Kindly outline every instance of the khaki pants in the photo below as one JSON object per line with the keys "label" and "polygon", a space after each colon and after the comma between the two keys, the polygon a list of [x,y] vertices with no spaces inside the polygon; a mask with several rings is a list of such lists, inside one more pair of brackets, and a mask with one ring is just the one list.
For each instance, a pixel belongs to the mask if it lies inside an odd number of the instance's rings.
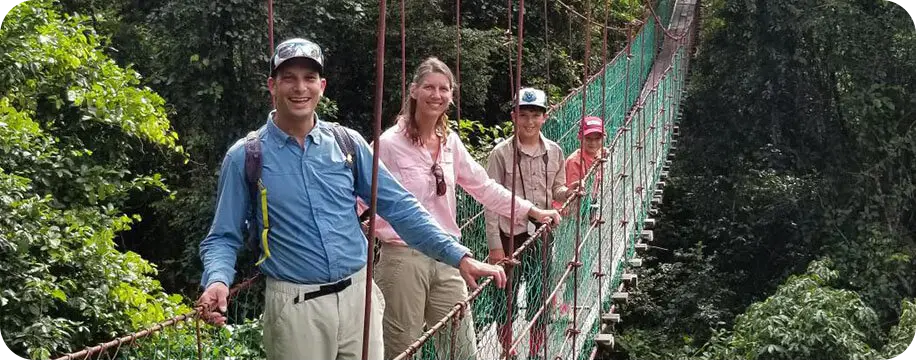
{"label": "khaki pants", "polygon": [[[385,359],[392,359],[401,353],[423,333],[425,322],[427,329],[439,321],[457,304],[468,297],[467,286],[457,269],[449,265],[436,261],[409,247],[382,244],[380,260],[375,270],[375,278],[387,302],[384,318]],[[476,337],[470,310],[467,309],[455,335],[455,349],[451,350],[451,340],[454,328],[451,322],[444,327],[435,335],[436,359],[476,359]]]}
{"label": "khaki pants", "polygon": [[[308,293],[318,291],[321,285],[303,285],[267,278],[265,294],[265,310],[263,318],[263,341],[268,359],[362,359],[366,280],[366,268],[351,276],[352,284],[341,291],[302,301]],[[377,285],[373,284],[372,309],[370,320],[368,359],[381,359],[383,355],[382,332],[382,321],[385,305],[385,301]]]}

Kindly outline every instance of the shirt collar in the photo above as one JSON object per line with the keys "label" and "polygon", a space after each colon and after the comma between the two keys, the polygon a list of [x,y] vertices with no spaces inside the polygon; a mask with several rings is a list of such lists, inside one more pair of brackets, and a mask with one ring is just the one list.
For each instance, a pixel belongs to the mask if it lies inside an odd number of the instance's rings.
{"label": "shirt collar", "polygon": [[578,149],[575,151],[574,160],[575,158],[577,162],[580,156],[581,156],[584,161],[589,163],[594,161],[596,157],[592,155],[587,152],[582,151],[582,149]]}
{"label": "shirt collar", "polygon": [[[277,143],[278,148],[282,148],[288,142],[297,143],[294,137],[285,132],[276,125],[274,118],[276,110],[272,110],[267,116],[266,125],[268,135]],[[327,136],[323,130],[328,126],[325,122],[321,121],[317,113],[315,115],[315,125],[312,130],[306,135],[306,139],[311,138],[316,145],[321,143],[322,139]]]}
{"label": "shirt collar", "polygon": [[[540,157],[547,153],[546,143],[545,138],[542,133],[539,133],[539,145],[535,154],[530,154],[521,147],[519,147],[520,153],[527,155],[531,157]],[[514,138],[512,142],[515,146],[515,142]]]}
{"label": "shirt collar", "polygon": [[[414,143],[412,139],[410,139],[407,133],[407,122],[405,118],[399,117],[395,125],[391,128],[401,139],[404,143],[410,146],[410,148],[415,150],[422,157],[419,159],[426,159],[433,161],[424,146]],[[441,162],[444,153],[451,153],[452,149],[449,144],[450,140],[447,135],[444,143],[440,143],[440,148],[439,161]]]}
{"label": "shirt collar", "polygon": [[314,115],[315,124],[312,130],[307,136],[308,139],[310,137],[315,144],[321,144],[326,138],[326,137],[330,136],[326,130],[328,130],[329,124],[326,122],[320,120],[319,116],[316,111]]}

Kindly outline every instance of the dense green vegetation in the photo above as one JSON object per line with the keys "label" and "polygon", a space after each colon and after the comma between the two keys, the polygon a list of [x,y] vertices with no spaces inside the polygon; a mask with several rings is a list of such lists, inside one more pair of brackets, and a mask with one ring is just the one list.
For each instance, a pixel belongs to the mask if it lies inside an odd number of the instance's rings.
{"label": "dense green vegetation", "polygon": [[101,51],[100,39],[86,23],[86,17],[72,17],[52,11],[49,2],[35,1],[14,10],[6,17],[0,38],[0,141],[0,215],[0,324],[6,344],[16,351],[33,358],[46,358],[55,352],[155,322],[183,308],[180,296],[165,294],[156,278],[157,270],[137,253],[116,251],[115,238],[141,219],[138,215],[123,211],[129,197],[138,193],[163,195],[168,190],[154,165],[134,162],[139,157],[182,160],[186,156],[166,116],[163,99],[141,84],[135,71],[120,67]]}
{"label": "dense green vegetation", "polygon": [[912,304],[916,291],[916,193],[916,116],[916,34],[913,22],[901,7],[882,1],[771,1],[715,0],[704,3],[702,27],[682,127],[678,153],[669,180],[656,242],[658,247],[641,280],[638,298],[626,311],[621,347],[630,358],[717,358],[838,359],[892,357],[902,352],[913,337]]}

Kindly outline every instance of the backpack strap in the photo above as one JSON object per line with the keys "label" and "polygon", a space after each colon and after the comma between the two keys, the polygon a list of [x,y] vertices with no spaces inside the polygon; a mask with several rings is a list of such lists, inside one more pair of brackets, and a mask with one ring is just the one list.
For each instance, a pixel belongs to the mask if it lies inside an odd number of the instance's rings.
{"label": "backpack strap", "polygon": [[[267,238],[270,229],[267,207],[267,190],[264,186],[261,177],[263,162],[260,137],[257,131],[251,131],[246,135],[245,142],[245,168],[246,182],[248,187],[251,205],[249,222],[248,223],[249,237],[247,242],[250,249],[254,251],[258,250],[258,234],[260,234],[260,244],[263,254],[256,263],[257,266],[270,256]],[[254,217],[257,213],[256,207],[261,206],[262,214],[263,227],[259,233],[255,227]]]}
{"label": "backpack strap", "polygon": [[[354,142],[352,136],[347,132],[345,128],[337,123],[331,123],[331,128],[336,141],[344,156],[348,166],[352,171],[354,182],[354,190],[358,177],[358,168],[355,163],[357,154]],[[358,219],[360,223],[367,221],[369,217],[368,209],[361,214],[357,213]]]}
{"label": "backpack strap", "polygon": [[348,167],[351,169],[353,175],[354,189],[358,178],[358,168],[355,164],[356,158],[356,148],[352,137],[343,126],[336,123],[331,123],[331,129],[339,148],[343,154]]}
{"label": "backpack strap", "polygon": [[249,192],[252,198],[252,202],[256,200],[258,183],[261,179],[262,165],[263,161],[262,160],[261,143],[257,131],[250,131],[245,138],[245,169],[246,181],[249,187]]}

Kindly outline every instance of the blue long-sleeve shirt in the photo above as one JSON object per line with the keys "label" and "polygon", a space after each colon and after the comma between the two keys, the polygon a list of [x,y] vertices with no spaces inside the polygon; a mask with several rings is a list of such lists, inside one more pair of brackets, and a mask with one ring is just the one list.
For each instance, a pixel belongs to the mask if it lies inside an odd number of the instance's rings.
{"label": "blue long-sleeve shirt", "polygon": [[[367,245],[355,212],[356,198],[370,199],[372,168],[372,155],[366,142],[357,132],[347,129],[354,140],[359,179],[354,182],[352,171],[345,163],[343,154],[336,142],[329,124],[316,119],[316,125],[306,137],[303,149],[294,138],[277,127],[271,112],[265,125],[258,130],[262,152],[262,180],[267,190],[269,224],[268,246],[271,256],[260,265],[261,272],[270,277],[286,281],[305,284],[337,282],[362,269],[367,264]],[[201,283],[205,288],[216,281],[231,285],[235,275],[235,264],[238,250],[243,244],[243,230],[251,201],[245,174],[245,142],[242,138],[228,150],[221,167],[215,216],[209,234],[200,244],[200,254],[204,268]],[[379,215],[389,222],[408,244],[427,255],[456,267],[462,257],[470,252],[442,229],[411,193],[395,180],[385,167],[380,164],[377,202]],[[262,214],[258,203],[255,219],[259,232],[262,226]]]}

